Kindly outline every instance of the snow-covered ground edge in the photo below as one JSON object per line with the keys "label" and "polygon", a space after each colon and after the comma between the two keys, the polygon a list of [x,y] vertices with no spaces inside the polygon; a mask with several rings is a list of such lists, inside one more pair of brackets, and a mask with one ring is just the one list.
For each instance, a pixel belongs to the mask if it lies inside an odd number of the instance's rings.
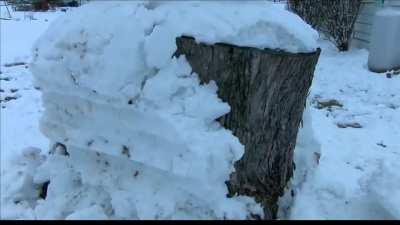
{"label": "snow-covered ground edge", "polygon": [[[30,12],[14,12],[9,5],[12,16],[10,20],[0,20],[0,53],[0,100],[1,98],[0,123],[0,164],[1,170],[0,183],[1,187],[0,218],[4,219],[11,218],[16,218],[33,219],[34,217],[28,206],[20,205],[16,204],[12,205],[6,205],[4,201],[7,191],[18,191],[18,187],[23,186],[26,181],[25,177],[18,175],[24,172],[21,167],[15,166],[15,160],[19,160],[25,148],[32,147],[40,149],[46,149],[50,146],[48,141],[39,130],[39,119],[43,111],[42,106],[41,95],[37,87],[33,86],[33,77],[27,66],[31,59],[31,49],[34,43],[37,39],[47,28],[53,19],[66,13],[61,11],[36,13]],[[5,14],[5,7],[0,7],[1,14]],[[33,193],[27,192],[26,195],[37,195],[37,193]],[[7,189],[10,185],[16,189]]]}
{"label": "snow-covered ground edge", "polygon": [[321,153],[318,166],[296,195],[290,216],[294,219],[399,219],[400,197],[400,174],[396,171],[399,166],[400,148],[400,96],[398,92],[400,88],[400,77],[370,72],[367,68],[368,51],[364,49],[353,49],[348,52],[338,52],[332,44],[324,41],[320,43],[323,50],[317,66],[310,95],[312,121],[315,137],[321,145]]}

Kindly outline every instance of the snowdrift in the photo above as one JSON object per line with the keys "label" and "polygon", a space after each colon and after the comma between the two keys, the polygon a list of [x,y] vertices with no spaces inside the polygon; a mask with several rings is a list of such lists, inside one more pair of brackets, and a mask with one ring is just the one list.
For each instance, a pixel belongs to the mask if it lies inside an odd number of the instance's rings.
{"label": "snowdrift", "polygon": [[216,94],[217,86],[212,82],[202,85],[184,57],[171,58],[176,49],[175,38],[182,35],[194,36],[197,41],[208,43],[224,42],[241,46],[278,49],[290,52],[310,52],[316,49],[317,33],[297,16],[272,4],[261,2],[178,2],[108,2],[90,3],[55,21],[33,48],[34,55],[31,70],[41,90],[45,111],[40,124],[42,132],[54,143],[64,143],[53,147],[45,160],[37,149],[27,149],[23,162],[20,166],[24,172],[25,180],[17,187],[7,193],[16,193],[24,188],[42,188],[39,184],[49,183],[44,200],[38,200],[30,195],[15,195],[13,201],[24,202],[31,207],[35,218],[48,219],[245,219],[252,215],[262,215],[261,207],[248,197],[227,198],[225,183],[233,169],[233,163],[241,157],[244,148],[232,133],[220,126],[216,119],[229,112],[229,105],[221,101]]}

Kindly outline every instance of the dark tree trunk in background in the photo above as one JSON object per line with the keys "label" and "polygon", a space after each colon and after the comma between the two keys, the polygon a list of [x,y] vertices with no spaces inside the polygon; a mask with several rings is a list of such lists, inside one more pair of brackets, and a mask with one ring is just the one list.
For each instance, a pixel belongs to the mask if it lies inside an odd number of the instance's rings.
{"label": "dark tree trunk in background", "polygon": [[312,82],[314,70],[321,50],[311,53],[303,53],[295,54],[222,44],[209,45],[196,43],[194,39],[189,37],[177,38],[177,47],[176,56],[185,55],[192,68],[199,76],[201,81],[207,83],[212,79],[218,84],[218,94],[220,98],[231,106],[231,112],[220,119],[221,123],[233,132],[245,146],[245,152],[242,158],[235,163],[235,171],[227,182],[230,197],[237,194],[251,196],[264,205],[265,219],[276,219],[278,205],[277,200],[284,192],[284,188],[294,172],[293,154],[298,130],[309,89]]}
{"label": "dark tree trunk in background", "polygon": [[362,1],[360,0],[288,0],[287,4],[290,10],[297,14],[314,28],[323,33],[329,40],[335,44],[340,51],[346,51],[349,49],[349,45],[353,31],[354,25],[358,16]]}
{"label": "dark tree trunk in background", "polygon": [[35,0],[37,1],[32,1],[32,6],[33,4],[34,11],[48,11],[50,7],[48,0]]}

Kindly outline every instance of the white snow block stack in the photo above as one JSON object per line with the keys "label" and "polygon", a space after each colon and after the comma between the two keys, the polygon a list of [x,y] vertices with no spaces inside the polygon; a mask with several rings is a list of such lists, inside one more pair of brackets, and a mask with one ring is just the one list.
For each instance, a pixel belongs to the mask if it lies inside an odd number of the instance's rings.
{"label": "white snow block stack", "polygon": [[370,45],[370,52],[368,62],[368,66],[371,71],[376,72],[384,72],[395,69],[400,69],[400,10],[388,7],[390,8],[385,8],[377,12],[375,16],[372,29],[372,33]]}
{"label": "white snow block stack", "polygon": [[[230,106],[218,99],[216,83],[201,85],[198,78],[184,57],[171,58],[176,49],[175,38],[182,35],[194,36],[198,40],[209,43],[222,42],[263,48],[265,47],[295,52],[310,52],[315,50],[318,34],[298,17],[291,13],[264,2],[226,3],[212,2],[181,2],[177,3],[128,1],[124,2],[92,2],[57,20],[37,43],[33,50],[35,55],[31,68],[37,83],[41,88],[45,111],[40,124],[42,132],[54,143],[61,143],[66,146],[69,157],[53,155],[40,167],[34,179],[38,182],[50,181],[48,197],[35,208],[39,218],[55,219],[88,217],[93,218],[183,219],[245,219],[250,214],[262,214],[261,207],[248,197],[226,198],[227,188],[225,183],[233,169],[233,163],[242,156],[244,147],[231,132],[220,126],[216,119],[229,112]],[[85,195],[77,201],[70,198],[77,195]],[[62,176],[56,171],[62,171]]]}

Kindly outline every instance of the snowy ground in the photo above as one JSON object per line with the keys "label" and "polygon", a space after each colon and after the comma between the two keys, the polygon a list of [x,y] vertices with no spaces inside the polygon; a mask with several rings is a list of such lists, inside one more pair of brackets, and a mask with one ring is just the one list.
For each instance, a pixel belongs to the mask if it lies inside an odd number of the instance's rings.
{"label": "snowy ground", "polygon": [[[327,100],[337,100],[343,107],[317,109],[318,102],[315,101],[311,109],[313,128],[317,139],[321,145],[321,155],[319,167],[316,169],[314,177],[308,179],[304,185],[302,191],[297,197],[291,218],[364,219],[400,219],[400,175],[397,169],[400,165],[400,96],[399,92],[400,84],[400,77],[387,78],[384,74],[370,73],[366,68],[368,54],[367,50],[354,50],[344,53],[339,53],[328,43],[321,43],[323,50],[317,66],[310,96],[311,100],[316,100],[323,102]],[[361,128],[339,128],[338,124],[346,125],[356,123],[362,126]]]}
{"label": "snowy ground", "polygon": [[[400,95],[398,91],[400,86],[400,76],[395,76],[390,79],[383,75],[369,72],[366,68],[368,54],[367,50],[354,50],[344,53],[339,53],[328,43],[322,41],[321,45],[323,50],[316,71],[310,96],[313,128],[317,139],[321,144],[321,154],[319,165],[313,176],[307,178],[300,192],[296,195],[290,218],[295,219],[400,219],[400,175],[396,169],[400,167]],[[42,113],[40,93],[32,84],[32,76],[26,65],[14,66],[5,66],[6,64],[30,61],[30,49],[33,43],[52,21],[63,12],[50,12],[48,13],[34,13],[35,21],[24,17],[24,13],[18,14],[14,13],[13,17],[20,20],[1,20],[1,72],[0,76],[1,122],[1,189],[13,181],[2,175],[9,167],[7,163],[25,147],[33,146],[43,149],[48,149],[48,142],[40,132],[38,126],[38,121]],[[1,206],[1,216],[7,215],[14,218],[25,214],[18,212],[24,207],[14,208],[15,212],[4,212]],[[336,100],[338,106],[323,106],[329,100]],[[362,128],[341,128],[349,125]]]}
{"label": "snowy ground", "polygon": [[[50,23],[58,16],[65,13],[59,11],[55,12],[33,13],[13,12],[13,20],[0,20],[1,38],[1,65],[0,69],[1,89],[1,159],[2,171],[4,166],[13,155],[18,153],[21,149],[27,146],[33,146],[41,148],[47,148],[48,142],[46,138],[41,134],[38,128],[38,119],[42,110],[41,105],[40,92],[36,90],[32,83],[33,78],[29,70],[27,65],[6,65],[16,63],[29,63],[31,56],[31,47],[36,40],[47,28]],[[33,20],[28,17],[33,14]]]}

